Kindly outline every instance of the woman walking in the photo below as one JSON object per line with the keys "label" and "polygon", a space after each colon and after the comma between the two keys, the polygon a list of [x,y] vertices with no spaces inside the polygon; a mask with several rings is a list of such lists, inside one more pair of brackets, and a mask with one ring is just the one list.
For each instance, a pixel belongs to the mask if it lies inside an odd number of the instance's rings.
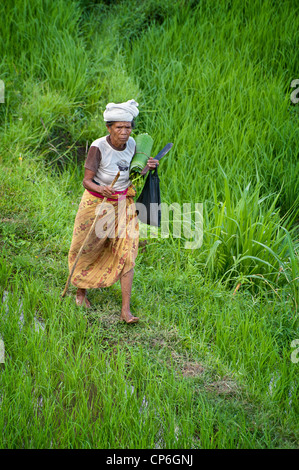
{"label": "woman walking", "polygon": [[[73,285],[77,287],[76,300],[77,305],[83,305],[89,308],[90,304],[85,291],[90,288],[101,288],[110,286],[120,279],[122,295],[122,305],[120,319],[128,323],[136,323],[139,319],[131,314],[130,307],[130,301],[134,271],[135,261],[138,251],[139,232],[136,220],[134,198],[136,192],[131,183],[129,176],[130,164],[136,150],[135,140],[130,136],[134,125],[134,118],[139,114],[137,101],[132,100],[122,103],[109,103],[104,112],[104,119],[109,134],[96,140],[91,145],[85,163],[85,170],[83,184],[85,189],[76,216],[72,240],[68,258],[69,270],[71,271],[79,250],[82,245],[96,215],[96,209],[105,197],[105,207],[100,207],[101,215],[87,244],[77,262],[71,281]],[[158,163],[151,156],[147,163],[150,169],[154,169]],[[120,175],[113,188],[110,186],[118,171]]]}

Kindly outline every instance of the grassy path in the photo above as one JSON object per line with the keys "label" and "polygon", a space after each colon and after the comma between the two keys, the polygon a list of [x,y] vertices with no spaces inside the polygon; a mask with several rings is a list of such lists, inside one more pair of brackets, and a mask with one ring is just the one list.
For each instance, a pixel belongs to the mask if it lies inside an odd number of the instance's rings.
{"label": "grassy path", "polygon": [[[288,305],[275,303],[270,293],[254,297],[246,291],[236,295],[207,280],[197,268],[191,265],[187,270],[182,251],[179,261],[165,240],[151,240],[140,249],[135,275],[132,303],[133,312],[142,318],[139,324],[127,326],[118,322],[121,299],[120,286],[88,293],[94,308],[89,312],[75,306],[73,287],[63,301],[60,296],[66,277],[66,259],[73,216],[69,209],[81,192],[64,194],[63,185],[55,186],[55,176],[40,181],[36,194],[26,204],[26,173],[33,175],[34,166],[23,162],[20,177],[7,177],[4,199],[9,197],[9,191],[21,191],[18,207],[7,206],[2,198],[2,220],[1,297],[4,290],[10,290],[6,302],[10,311],[5,314],[2,306],[0,329],[6,347],[6,360],[1,372],[1,405],[2,447],[23,447],[186,448],[268,448],[297,446],[296,413],[298,405],[297,365],[290,361],[290,342],[296,323]],[[18,327],[18,300],[22,300],[24,319],[23,328]],[[46,330],[35,331],[34,317],[43,321]],[[48,202],[52,192],[57,192],[53,210]],[[59,221],[50,214],[52,210],[65,216]],[[65,174],[71,186],[72,178]]]}

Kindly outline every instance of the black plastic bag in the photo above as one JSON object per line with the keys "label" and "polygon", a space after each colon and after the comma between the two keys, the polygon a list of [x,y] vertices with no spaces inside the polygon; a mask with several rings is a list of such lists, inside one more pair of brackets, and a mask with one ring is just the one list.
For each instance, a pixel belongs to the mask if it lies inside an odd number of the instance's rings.
{"label": "black plastic bag", "polygon": [[138,219],[145,224],[160,227],[161,223],[161,210],[160,203],[161,205],[159,178],[157,168],[153,171],[149,171],[147,178],[141,193],[137,200],[136,207],[138,214]]}

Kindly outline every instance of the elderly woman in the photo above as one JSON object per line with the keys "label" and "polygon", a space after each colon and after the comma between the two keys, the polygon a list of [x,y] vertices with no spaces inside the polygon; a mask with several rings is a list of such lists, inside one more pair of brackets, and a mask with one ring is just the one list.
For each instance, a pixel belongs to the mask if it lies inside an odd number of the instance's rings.
{"label": "elderly woman", "polygon": [[[86,295],[86,289],[107,287],[120,280],[122,295],[122,305],[120,319],[128,323],[134,323],[138,321],[138,317],[133,316],[130,310],[130,301],[135,262],[138,250],[138,223],[134,223],[135,207],[133,198],[136,193],[129,179],[130,163],[136,151],[136,145],[134,139],[130,136],[134,125],[134,118],[139,114],[137,101],[130,100],[124,103],[109,103],[104,112],[104,119],[109,134],[94,141],[91,145],[86,159],[83,185],[85,189],[78,210],[75,221],[73,236],[68,259],[70,272],[95,216],[96,209],[104,198],[108,198],[105,209],[100,217],[100,228],[96,228],[88,245],[84,248],[75,268],[72,278],[72,284],[77,287],[76,304],[91,307]],[[154,169],[158,162],[151,157],[147,162],[149,169]],[[120,175],[113,188],[110,186],[119,170]]]}

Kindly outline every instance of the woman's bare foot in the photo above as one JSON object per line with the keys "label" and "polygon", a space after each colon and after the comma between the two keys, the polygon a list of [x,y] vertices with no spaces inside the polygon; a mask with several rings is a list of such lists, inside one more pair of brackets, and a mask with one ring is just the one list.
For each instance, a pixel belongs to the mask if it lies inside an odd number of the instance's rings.
{"label": "woman's bare foot", "polygon": [[125,321],[127,324],[136,323],[139,321],[139,318],[132,315],[130,311],[122,311],[120,316],[120,320],[123,321]]}
{"label": "woman's bare foot", "polygon": [[82,289],[78,288],[77,290],[76,297],[76,303],[78,306],[82,306],[82,305],[86,307],[86,308],[90,308],[91,307],[90,303],[87,298],[86,295],[86,289]]}

